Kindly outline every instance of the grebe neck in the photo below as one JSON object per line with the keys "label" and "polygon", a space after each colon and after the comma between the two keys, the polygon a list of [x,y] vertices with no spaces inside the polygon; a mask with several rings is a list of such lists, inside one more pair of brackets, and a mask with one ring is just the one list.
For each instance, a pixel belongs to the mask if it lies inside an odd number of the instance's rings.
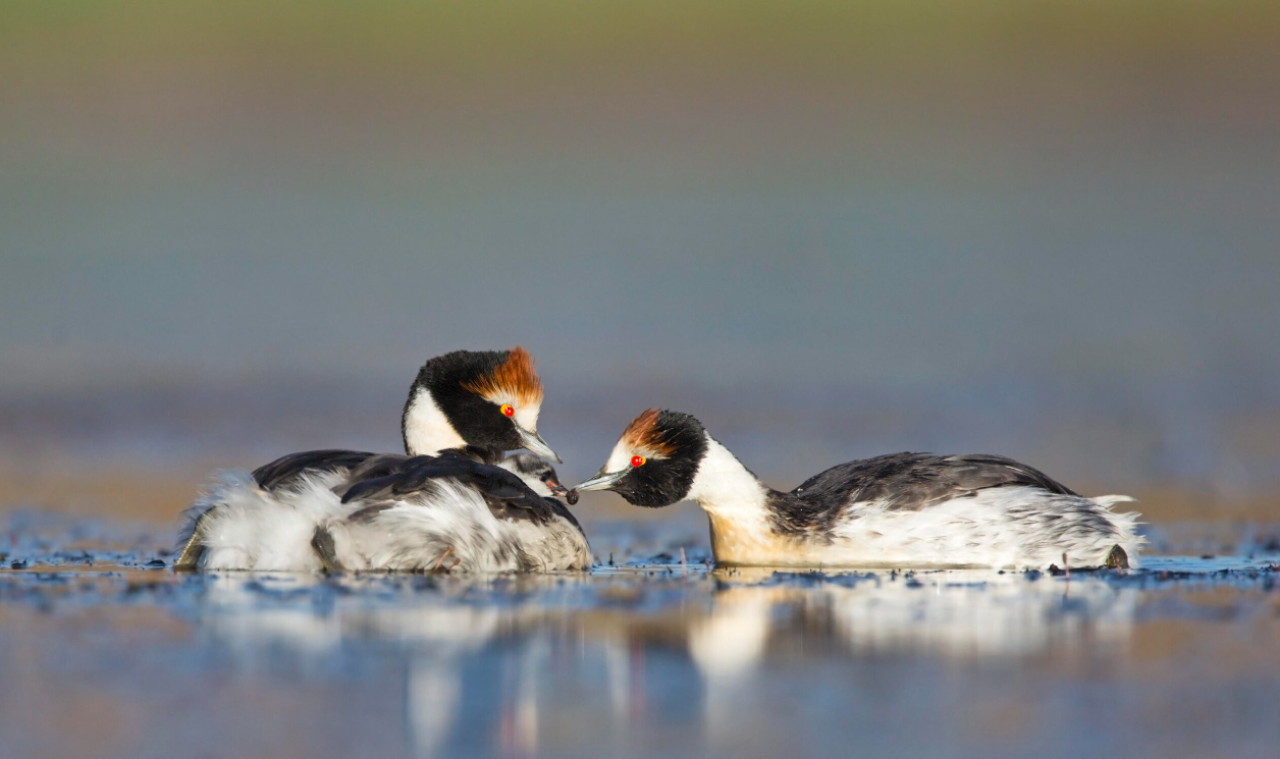
{"label": "grebe neck", "polygon": [[408,455],[431,455],[443,450],[454,448],[465,448],[467,443],[452,425],[427,388],[419,385],[414,390],[405,407],[402,419],[402,433],[405,450]]}

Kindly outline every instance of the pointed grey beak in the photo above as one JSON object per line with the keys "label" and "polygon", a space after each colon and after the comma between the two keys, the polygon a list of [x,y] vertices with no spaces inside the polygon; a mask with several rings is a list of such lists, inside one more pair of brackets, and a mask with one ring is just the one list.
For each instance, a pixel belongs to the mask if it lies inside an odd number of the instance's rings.
{"label": "pointed grey beak", "polygon": [[610,488],[629,473],[631,469],[625,469],[617,472],[607,473],[602,469],[594,477],[575,486],[573,490],[578,491],[601,490]]}
{"label": "pointed grey beak", "polygon": [[551,459],[558,463],[563,463],[563,461],[537,433],[526,429],[516,423],[515,427],[525,448],[531,452],[543,457]]}

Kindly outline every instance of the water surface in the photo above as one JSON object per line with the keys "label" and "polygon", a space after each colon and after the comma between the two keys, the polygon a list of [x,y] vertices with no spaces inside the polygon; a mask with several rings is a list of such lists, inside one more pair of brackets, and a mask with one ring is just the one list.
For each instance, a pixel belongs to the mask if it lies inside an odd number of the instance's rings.
{"label": "water surface", "polygon": [[602,525],[597,546],[613,555],[591,573],[528,577],[312,576],[273,574],[178,575],[167,569],[154,536],[32,518],[9,530],[0,593],[0,734],[5,756],[272,756],[340,757],[356,752],[386,756],[690,756],[884,754],[920,756],[1273,756],[1280,734],[1275,705],[1280,701],[1280,600],[1276,556],[1253,544],[1230,556],[1151,556],[1140,571],[1059,574],[979,571],[812,573],[710,569],[704,549],[681,528],[655,527],[637,541],[625,525]]}

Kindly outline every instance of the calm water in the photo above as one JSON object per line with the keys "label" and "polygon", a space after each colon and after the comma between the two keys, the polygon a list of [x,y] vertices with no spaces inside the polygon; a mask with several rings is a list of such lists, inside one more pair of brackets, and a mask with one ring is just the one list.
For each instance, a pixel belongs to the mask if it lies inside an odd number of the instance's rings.
{"label": "calm water", "polygon": [[692,520],[639,529],[609,522],[591,527],[597,545],[615,560],[586,575],[470,579],[387,576],[327,579],[276,575],[179,576],[159,566],[158,538],[123,529],[21,514],[9,521],[5,567],[0,580],[0,750],[6,757],[95,756],[380,756],[680,756],[884,754],[936,757],[1050,756],[1271,757],[1279,741],[1280,631],[1277,555],[1254,543],[1227,557],[1152,556],[1142,571],[1063,576],[979,571],[819,574],[710,570]]}

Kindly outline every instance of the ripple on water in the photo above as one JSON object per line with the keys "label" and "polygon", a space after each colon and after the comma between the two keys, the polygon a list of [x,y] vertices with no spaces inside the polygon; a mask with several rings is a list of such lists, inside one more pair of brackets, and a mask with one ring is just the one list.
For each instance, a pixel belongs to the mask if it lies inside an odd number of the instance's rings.
{"label": "ripple on water", "polygon": [[1127,754],[1269,756],[1276,737],[1273,706],[1280,696],[1280,597],[1274,592],[1277,566],[1268,556],[1149,556],[1140,570],[1083,572],[903,571],[809,572],[711,568],[687,530],[640,529],[631,543],[624,526],[601,531],[615,560],[588,574],[478,577],[376,575],[331,577],[280,574],[178,575],[161,566],[168,556],[148,534],[106,525],[102,533],[27,521],[3,542],[24,568],[0,571],[0,733],[14,737],[5,756],[72,754],[91,745],[96,756],[160,756],[162,746],[216,746],[224,753],[346,756],[354,744],[383,755],[550,754],[565,756],[629,755],[832,754],[856,745],[894,753],[959,756],[1070,756],[1124,750]]}

